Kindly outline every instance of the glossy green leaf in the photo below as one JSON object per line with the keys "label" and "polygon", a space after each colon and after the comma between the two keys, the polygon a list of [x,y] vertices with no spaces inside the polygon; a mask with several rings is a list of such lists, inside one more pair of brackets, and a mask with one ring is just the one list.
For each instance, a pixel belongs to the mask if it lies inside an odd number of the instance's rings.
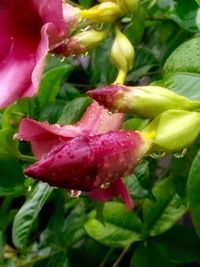
{"label": "glossy green leaf", "polygon": [[17,159],[13,157],[3,156],[1,154],[0,161],[0,196],[11,195],[17,195],[21,193],[24,187],[24,178],[23,171],[21,165]]}
{"label": "glossy green leaf", "polygon": [[38,183],[35,188],[34,190],[28,199],[20,209],[17,214],[14,220],[12,233],[13,241],[16,247],[21,249],[25,249],[27,245],[29,236],[31,231],[31,228],[35,220],[43,206],[53,190],[54,189],[47,184],[45,183]]}
{"label": "glossy green leaf", "polygon": [[164,71],[164,75],[163,80],[153,83],[155,84],[163,86],[168,88],[182,95],[184,95],[192,99],[200,99],[200,92],[199,88],[200,84],[200,68],[199,64],[200,58],[200,38],[198,37],[185,42],[181,45],[170,55],[165,64],[163,69]]}
{"label": "glossy green leaf", "polygon": [[142,224],[135,211],[128,211],[130,212],[125,211],[123,203],[111,202],[106,202],[103,210],[104,218],[104,223],[102,223],[95,218],[94,212],[91,217],[85,224],[85,229],[89,236],[103,244],[113,247],[118,247],[125,246],[129,245],[134,242],[142,239],[141,232]]}
{"label": "glossy green leaf", "polygon": [[192,229],[182,225],[176,225],[168,231],[158,237],[156,241],[159,246],[160,250],[173,262],[179,264],[183,264],[195,262],[199,260],[200,258],[199,249],[200,251],[200,240],[193,230]]}
{"label": "glossy green leaf", "polygon": [[183,28],[189,31],[195,32],[199,30],[200,28],[200,18],[199,9],[197,3],[194,1],[190,1],[189,5],[187,0],[158,0],[158,4],[162,10],[162,11],[165,15],[173,20],[177,23]]}
{"label": "glossy green leaf", "polygon": [[187,207],[181,203],[181,198],[176,194],[174,189],[172,179],[164,179],[155,186],[153,190],[153,194],[156,199],[154,201],[146,199],[143,206],[143,213],[144,221],[146,228],[147,234],[153,236],[158,235],[167,230],[174,225],[177,220],[181,218],[186,211]]}
{"label": "glossy green leaf", "polygon": [[199,236],[200,236],[200,196],[199,192],[200,188],[200,175],[199,177],[200,171],[200,151],[199,151],[193,161],[189,175],[187,187],[187,191],[189,204],[191,214],[193,223],[196,231]]}
{"label": "glossy green leaf", "polygon": [[64,124],[62,125],[68,124],[72,124],[78,121],[88,106],[91,102],[91,99],[88,97],[79,97],[66,104],[64,108],[58,121],[59,124]]}
{"label": "glossy green leaf", "polygon": [[200,73],[200,67],[198,63],[200,58],[200,50],[199,46],[200,42],[200,37],[197,37],[185,42],[178,47],[170,56],[167,60],[163,68],[165,74],[168,73],[182,72],[185,73]]}
{"label": "glossy green leaf", "polygon": [[71,67],[68,65],[62,65],[64,66],[59,66],[51,69],[46,72],[43,77],[38,94],[38,98],[40,106],[41,107],[43,107],[48,103],[54,100],[55,100],[56,97],[60,88],[61,81],[62,81],[64,77],[71,72]]}
{"label": "glossy green leaf", "polygon": [[149,243],[140,245],[135,251],[131,259],[131,262],[130,267],[168,267],[172,266],[172,265],[169,260],[160,250],[157,244],[153,242],[151,242]]}

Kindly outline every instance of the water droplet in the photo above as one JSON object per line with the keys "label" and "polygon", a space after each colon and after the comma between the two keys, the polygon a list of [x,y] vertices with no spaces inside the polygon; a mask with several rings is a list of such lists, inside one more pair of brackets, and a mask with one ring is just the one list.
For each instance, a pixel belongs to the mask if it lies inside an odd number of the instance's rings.
{"label": "water droplet", "polygon": [[106,189],[109,188],[110,184],[110,182],[106,182],[106,183],[100,185],[101,190],[102,189]]}
{"label": "water droplet", "polygon": [[65,58],[66,57],[61,57],[60,60],[60,62],[64,62]]}
{"label": "water droplet", "polygon": [[108,113],[109,115],[113,115],[113,112],[109,110]]}
{"label": "water droplet", "polygon": [[150,157],[155,159],[159,159],[165,156],[166,153],[164,152],[157,152],[149,154]]}
{"label": "water droplet", "polygon": [[70,196],[75,198],[80,196],[81,192],[80,190],[70,190]]}
{"label": "water droplet", "polygon": [[180,158],[184,157],[187,152],[187,148],[185,148],[181,151],[173,154],[173,156],[176,158]]}

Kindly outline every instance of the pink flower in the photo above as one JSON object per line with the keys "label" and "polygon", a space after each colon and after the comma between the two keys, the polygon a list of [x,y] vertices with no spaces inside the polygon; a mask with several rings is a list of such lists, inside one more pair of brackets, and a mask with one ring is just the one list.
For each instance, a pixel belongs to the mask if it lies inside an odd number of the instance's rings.
{"label": "pink flower", "polygon": [[[71,125],[61,126],[57,124],[51,125],[45,122],[38,122],[34,120],[28,119],[23,119],[20,124],[18,133],[15,137],[22,140],[31,141],[32,148],[33,152],[41,162],[44,158],[46,159],[50,156],[56,154],[57,151],[70,140],[80,140],[75,138],[89,138],[93,136],[103,134],[109,131],[114,131],[120,129],[123,118],[123,115],[119,113],[117,114],[110,114],[107,110],[102,107],[96,102],[94,101],[88,108],[79,122],[75,125]],[[113,181],[107,188],[95,187],[90,191],[87,191],[87,195],[92,199],[105,201],[110,199],[114,196],[119,196],[126,204],[127,208],[133,208],[133,202],[129,194],[127,189],[124,184],[122,179],[120,177]],[[83,181],[79,179],[81,184]]]}
{"label": "pink flower", "polygon": [[58,124],[50,125],[46,122],[39,122],[31,119],[23,118],[19,126],[19,130],[15,137],[19,139],[27,141],[31,141],[32,149],[33,152],[36,156],[39,159],[51,151],[55,147],[59,144],[63,142],[67,141],[77,136],[86,136],[90,135],[90,136],[108,132],[108,131],[117,130],[120,128],[123,119],[123,115],[121,113],[115,114],[109,114],[107,110],[102,107],[96,102],[94,101],[87,109],[80,121],[74,125],[59,126]]}
{"label": "pink flower", "polygon": [[49,39],[53,43],[66,36],[68,29],[66,25],[72,26],[72,22],[76,19],[71,14],[65,23],[64,18],[67,18],[66,13],[66,9],[68,8],[72,11],[66,4],[62,10],[62,0],[30,0],[26,1],[16,0],[0,0],[0,41],[1,45],[0,54],[0,106],[1,108],[5,107],[19,98],[26,97],[30,97],[36,94],[40,82],[45,60],[45,56],[47,55],[49,44]]}
{"label": "pink flower", "polygon": [[[53,150],[46,156],[25,170],[25,174],[32,177],[48,183],[53,186],[88,192],[88,195],[93,198],[105,200],[113,196],[117,190],[120,197],[126,201],[127,207],[132,206],[132,203],[120,178],[131,173],[134,167],[143,156],[146,151],[146,145],[144,139],[138,132],[122,131],[116,131],[93,136],[80,136],[68,141],[62,143]],[[106,194],[102,194],[100,193],[107,189]]]}
{"label": "pink flower", "polygon": [[124,115],[119,113],[111,114],[106,110],[94,101],[88,108],[79,122],[74,125],[61,126],[57,124],[51,125],[45,122],[39,122],[29,119],[23,119],[20,124],[17,138],[31,142],[33,153],[38,157],[39,161],[29,167],[25,171],[26,174],[32,177],[48,183],[53,186],[67,188],[67,189],[85,191],[88,196],[93,199],[105,201],[110,199],[114,196],[117,196],[125,202],[128,209],[133,208],[133,202],[125,185],[121,177],[132,172],[134,167],[147,151],[148,147],[143,137],[140,133],[136,132],[116,131],[120,128]]}

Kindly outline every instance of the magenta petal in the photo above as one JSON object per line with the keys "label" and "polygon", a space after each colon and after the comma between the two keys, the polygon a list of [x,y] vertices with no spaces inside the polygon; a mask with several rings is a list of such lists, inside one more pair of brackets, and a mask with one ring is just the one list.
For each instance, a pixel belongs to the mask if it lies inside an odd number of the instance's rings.
{"label": "magenta petal", "polygon": [[124,184],[122,179],[117,179],[119,180],[114,181],[112,185],[109,187],[105,189],[97,188],[93,189],[91,192],[87,192],[87,196],[94,200],[105,201],[107,201],[113,198],[118,196],[125,204],[127,210],[133,209],[134,205],[133,201],[125,185]]}
{"label": "magenta petal", "polygon": [[5,107],[16,100],[18,98],[32,96],[37,92],[43,69],[45,57],[48,51],[48,37],[50,28],[54,27],[54,35],[57,29],[57,34],[64,34],[64,23],[62,13],[62,4],[61,0],[57,1],[51,0],[52,1],[43,0],[39,1],[31,0],[25,2],[20,0],[8,0],[0,2],[0,41],[1,45],[0,56],[0,106],[1,108]]}
{"label": "magenta petal", "polygon": [[83,116],[77,125],[81,128],[84,129],[90,133],[90,135],[96,135],[105,133],[109,131],[111,131],[118,130],[121,126],[124,116],[122,113],[111,114],[108,110],[99,105],[95,100],[87,109]]}
{"label": "magenta petal", "polygon": [[25,174],[42,181],[47,182],[51,185],[75,190],[88,191],[92,190],[96,173],[95,159],[92,153],[89,143],[89,139],[86,137],[78,137],[62,144],[55,148],[55,151],[51,151],[49,155],[29,167],[25,170]]}
{"label": "magenta petal", "polygon": [[86,93],[100,104],[104,106],[104,107],[111,108],[114,106],[114,101],[115,103],[117,93],[125,88],[126,87],[120,84],[113,84],[105,86],[92,90],[91,90]]}
{"label": "magenta petal", "polygon": [[58,124],[50,125],[46,122],[38,122],[34,120],[24,118],[21,122],[19,128],[18,135],[17,133],[16,138],[21,139],[27,141],[31,141],[32,149],[37,158],[40,158],[47,154],[54,146],[58,145],[61,141],[65,141],[75,137],[78,136],[83,135],[83,131],[78,127],[77,127],[70,125],[61,127]]}

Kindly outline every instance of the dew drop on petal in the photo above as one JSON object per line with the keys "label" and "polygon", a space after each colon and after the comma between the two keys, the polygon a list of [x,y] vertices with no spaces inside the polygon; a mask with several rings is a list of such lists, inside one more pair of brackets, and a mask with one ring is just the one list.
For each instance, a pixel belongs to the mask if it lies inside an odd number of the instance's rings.
{"label": "dew drop on petal", "polygon": [[106,182],[106,183],[100,185],[101,190],[102,189],[106,189],[109,188],[110,184],[110,182]]}

